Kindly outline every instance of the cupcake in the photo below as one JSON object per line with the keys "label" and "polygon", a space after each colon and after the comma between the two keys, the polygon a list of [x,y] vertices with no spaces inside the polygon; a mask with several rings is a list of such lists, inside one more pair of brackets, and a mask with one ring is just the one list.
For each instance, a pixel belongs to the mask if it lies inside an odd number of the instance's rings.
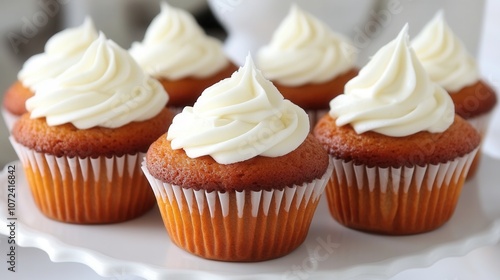
{"label": "cupcake", "polygon": [[327,113],[330,100],[342,92],[346,82],[358,74],[358,70],[355,64],[357,51],[353,46],[349,39],[340,34],[334,32],[324,23],[301,9],[296,5],[292,5],[291,9],[274,33],[269,44],[260,48],[257,55],[257,64],[267,78],[271,80],[285,98],[307,110],[311,120],[311,125],[315,124],[318,118]]}
{"label": "cupcake", "polygon": [[284,98],[270,82],[264,78],[248,56],[244,65],[229,78],[223,80],[206,89],[192,107],[188,106],[179,114],[175,116],[167,134],[160,137],[148,150],[143,169],[154,191],[164,224],[173,243],[192,254],[209,259],[225,261],[259,261],[276,258],[287,254],[299,246],[305,239],[320,197],[333,168],[326,152],[310,133],[309,120],[304,110]]}
{"label": "cupcake", "polygon": [[159,80],[169,94],[169,107],[176,108],[179,113],[184,106],[192,106],[203,90],[222,79],[230,76],[237,68],[226,56],[223,51],[221,42],[216,39],[206,35],[203,30],[197,23],[192,15],[183,10],[172,7],[165,2],[161,2],[161,13],[155,17],[148,28],[142,42],[134,42],[129,51],[143,69],[150,75]]}
{"label": "cupcake", "polygon": [[167,131],[173,116],[165,106],[169,98],[160,83],[146,75],[126,51],[101,34],[89,47],[78,62],[55,78],[40,85],[35,96],[26,101],[27,112],[15,123],[11,133],[11,142],[21,161],[36,205],[45,216],[58,221],[81,224],[94,224],[120,222],[139,216],[154,206],[155,198],[140,167],[140,163],[150,144]]}
{"label": "cupcake", "polygon": [[[491,114],[497,102],[496,92],[484,81],[480,77],[477,63],[473,57],[468,53],[463,44],[453,32],[446,22],[442,11],[439,11],[435,16],[412,41],[412,45],[419,59],[430,76],[432,80],[444,88],[450,95],[455,105],[456,113],[471,123],[479,132],[483,138],[486,134]],[[469,172],[469,177],[473,176],[478,166],[480,154],[478,152]]]}
{"label": "cupcake", "polygon": [[434,230],[449,220],[453,213],[469,168],[479,146],[480,136],[470,124],[454,112],[454,105],[449,95],[443,88],[431,81],[409,44],[406,25],[395,40],[382,47],[360,71],[358,75],[346,84],[344,93],[331,101],[329,114],[324,116],[314,128],[314,134],[330,155],[334,162],[334,172],[325,189],[331,215],[342,225],[359,230],[394,235],[415,234]]}
{"label": "cupcake", "polygon": [[38,54],[33,56],[26,61],[18,74],[18,80],[12,84],[5,94],[3,101],[3,108],[2,113],[6,122],[7,126],[10,131],[14,122],[23,114],[26,113],[25,103],[27,99],[33,96],[38,86],[47,79],[54,78],[79,60],[88,47],[98,36],[91,18],[86,18],[83,24],[78,27],[66,29],[52,36],[47,42],[44,49],[44,53]]}

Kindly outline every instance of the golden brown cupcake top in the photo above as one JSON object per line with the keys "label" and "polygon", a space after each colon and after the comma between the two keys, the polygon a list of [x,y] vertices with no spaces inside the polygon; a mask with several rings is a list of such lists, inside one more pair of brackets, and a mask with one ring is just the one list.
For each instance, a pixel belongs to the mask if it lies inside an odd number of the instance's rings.
{"label": "golden brown cupcake top", "polygon": [[139,122],[132,122],[118,128],[95,127],[82,130],[69,123],[56,126],[49,126],[44,118],[31,119],[29,113],[24,114],[14,126],[12,130],[12,135],[17,142],[29,148],[41,153],[46,153],[60,157],[61,156],[73,157],[77,156],[81,158],[86,157],[110,156],[114,155],[133,154],[140,152],[146,152],[150,144],[166,131],[173,117],[172,113],[165,107],[159,114],[151,119]]}
{"label": "golden brown cupcake top", "polygon": [[326,114],[317,124],[313,133],[330,155],[336,158],[340,158],[346,161],[352,161],[356,164],[364,164],[369,166],[392,167],[410,166],[443,163],[465,155],[477,148],[480,142],[480,137],[476,130],[467,122],[457,115],[452,125],[445,131],[441,133],[432,133],[423,131],[404,137],[393,137],[370,131],[360,134],[356,133],[351,125],[339,126],[335,125],[337,120]]}
{"label": "golden brown cupcake top", "polygon": [[161,136],[157,141],[153,143],[147,153],[147,168],[152,175],[159,180],[186,188],[201,189],[209,191],[218,190],[216,191],[268,190],[296,185],[301,185],[319,178],[325,173],[329,163],[328,156],[313,135],[309,135],[303,143],[295,150],[283,156],[277,157],[270,157],[258,156],[245,161],[229,164],[219,164],[211,156],[204,156],[197,158],[189,158],[182,149],[173,150],[170,143],[165,136]]}

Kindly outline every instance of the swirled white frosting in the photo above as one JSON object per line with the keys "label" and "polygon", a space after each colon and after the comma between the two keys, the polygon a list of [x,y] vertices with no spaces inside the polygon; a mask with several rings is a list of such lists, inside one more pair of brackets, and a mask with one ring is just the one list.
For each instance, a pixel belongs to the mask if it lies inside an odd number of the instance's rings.
{"label": "swirled white frosting", "polygon": [[322,83],[330,80],[354,67],[357,51],[346,37],[332,31],[327,25],[308,13],[293,5],[288,14],[274,33],[270,44],[261,48],[257,55],[257,64],[267,78],[288,86],[297,86],[309,83]]}
{"label": "swirled white frosting", "polygon": [[408,27],[406,24],[398,37],[379,50],[367,64],[360,71],[359,75],[351,80],[346,84],[344,94],[338,96],[330,102],[330,115],[336,118],[336,123],[339,127],[350,123],[358,134],[368,131],[374,131],[386,135],[396,137],[407,136],[422,131],[428,131],[434,133],[445,131],[452,123],[454,118],[454,105],[449,95],[443,88],[431,81],[429,77],[413,51],[409,45]]}
{"label": "swirled white frosting", "polygon": [[463,44],[453,32],[446,22],[442,10],[436,14],[436,15],[421,31],[412,41],[412,46],[421,62],[433,81],[439,84],[451,93],[458,91],[464,87],[473,84],[479,80],[479,73],[476,61],[467,51]]}
{"label": "swirled white frosting", "polygon": [[31,57],[24,63],[23,67],[18,74],[18,78],[24,86],[29,88],[34,92],[39,84],[47,79],[55,77],[74,64],[80,59],[85,51],[89,46],[98,36],[98,34],[91,19],[87,17],[82,25],[78,27],[66,29],[52,36],[47,42],[44,48],[44,52]]}
{"label": "swirled white frosting", "polygon": [[175,116],[173,122],[168,131],[167,138],[170,142],[173,149],[183,149],[189,157],[193,158],[208,155],[221,164],[228,164],[243,161],[259,155],[269,157],[276,157],[287,154],[295,149],[302,143],[309,133],[309,122],[308,117],[304,110],[284,98],[272,83],[263,77],[262,73],[256,68],[250,56],[248,56],[244,65],[229,78],[223,80],[206,89],[201,95],[193,107],[188,106],[179,114]]}
{"label": "swirled white frosting", "polygon": [[183,10],[169,6],[166,2],[161,2],[161,13],[155,17],[148,28],[142,42],[134,42],[130,50],[131,55],[136,59],[139,64],[146,72],[154,77],[160,77],[175,80],[187,77],[205,78],[216,73],[228,65],[229,61],[226,57],[223,51],[221,42],[214,38],[207,36],[195,20],[192,15]]}
{"label": "swirled white frosting", "polygon": [[98,126],[102,127],[113,128],[119,127],[131,122],[147,120],[155,116],[165,107],[169,97],[159,82],[147,75],[127,52],[102,34],[92,43],[78,62],[54,79],[49,80],[41,84],[35,96],[27,100],[26,104],[27,110],[31,112],[31,118],[45,117],[48,124],[53,126],[67,123],[71,123],[80,129],[84,129]]}

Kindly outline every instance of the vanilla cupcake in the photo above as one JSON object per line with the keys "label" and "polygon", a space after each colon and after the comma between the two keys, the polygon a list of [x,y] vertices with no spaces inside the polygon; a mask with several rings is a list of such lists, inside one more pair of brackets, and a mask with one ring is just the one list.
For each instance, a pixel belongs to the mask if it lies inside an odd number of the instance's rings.
{"label": "vanilla cupcake", "polygon": [[27,99],[33,96],[37,88],[40,84],[48,79],[54,78],[78,61],[89,46],[98,36],[97,32],[91,19],[87,17],[82,25],[78,27],[66,29],[55,34],[48,40],[44,48],[44,52],[30,57],[24,64],[18,75],[18,80],[10,86],[4,96],[2,112],[5,121],[10,132],[14,122],[23,114],[26,113],[25,103]]}
{"label": "vanilla cupcake", "polygon": [[480,136],[470,124],[454,113],[454,105],[448,93],[440,86],[432,82],[410,46],[406,25],[396,39],[382,47],[360,71],[358,75],[346,84],[344,93],[331,101],[329,114],[323,117],[315,127],[314,133],[333,159],[335,169],[325,190],[331,215],[342,225],[360,230],[394,235],[419,233],[434,230],[448,221],[453,214],[465,179],[480,142]]}
{"label": "vanilla cupcake", "polygon": [[292,5],[288,14],[283,20],[275,32],[269,44],[259,49],[257,56],[257,64],[267,78],[271,80],[284,96],[307,111],[310,117],[312,125],[316,124],[316,120],[327,112],[330,100],[342,93],[346,82],[358,74],[358,70],[355,64],[357,55],[357,51],[349,39],[340,34],[333,31],[324,23],[312,15],[302,10],[296,5]]}
{"label": "vanilla cupcake", "polygon": [[149,149],[143,168],[155,193],[165,226],[173,243],[191,253],[205,258],[226,261],[260,261],[279,257],[288,254],[304,241],[321,194],[333,168],[324,149],[310,133],[309,120],[304,110],[284,98],[270,82],[255,68],[251,58],[247,57],[245,65],[231,76],[206,89],[193,106],[189,106],[176,116],[167,134],[160,137]]}
{"label": "vanilla cupcake", "polygon": [[185,106],[192,106],[203,90],[222,79],[230,76],[237,68],[226,56],[223,51],[221,42],[216,39],[206,35],[202,28],[198,25],[193,16],[184,10],[172,7],[165,2],[161,2],[161,12],[153,20],[147,30],[143,42],[134,42],[129,51],[143,69],[150,75],[159,80],[170,96],[169,106],[181,110]]}
{"label": "vanilla cupcake", "polygon": [[26,101],[27,112],[15,124],[12,130],[11,142],[21,160],[35,203],[44,215],[58,221],[82,224],[113,223],[135,218],[153,207],[155,202],[153,194],[146,179],[142,173],[139,163],[151,143],[166,132],[173,116],[165,106],[169,98],[160,83],[149,77],[126,51],[101,34],[88,48],[78,62],[55,78],[47,81],[38,87],[36,95]]}
{"label": "vanilla cupcake", "polygon": [[[486,134],[492,112],[497,102],[497,96],[493,89],[484,81],[480,77],[477,63],[473,57],[469,54],[460,40],[453,32],[446,22],[442,10],[435,15],[435,16],[421,31],[412,41],[412,45],[419,59],[430,76],[432,80],[444,88],[450,95],[453,100],[457,114],[471,123],[479,132],[483,138]],[[469,177],[475,174],[478,166],[480,153],[478,153],[469,173]]]}

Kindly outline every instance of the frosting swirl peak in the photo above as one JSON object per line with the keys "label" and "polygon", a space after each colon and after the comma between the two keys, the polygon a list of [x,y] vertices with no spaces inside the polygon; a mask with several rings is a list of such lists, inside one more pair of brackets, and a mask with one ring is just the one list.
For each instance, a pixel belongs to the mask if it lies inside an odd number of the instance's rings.
{"label": "frosting swirl peak", "polygon": [[145,73],[128,53],[111,40],[107,40],[103,33],[92,43],[78,62],[54,79],[48,80],[40,86],[36,95],[26,101],[27,110],[31,112],[31,118],[45,117],[48,125],[58,125],[66,123],[71,123],[81,130],[97,126],[112,128],[119,127],[134,121],[142,121],[154,117],[165,107],[168,100],[168,96],[161,85]]}
{"label": "frosting swirl peak", "polygon": [[24,86],[29,88],[35,92],[40,83],[50,78],[54,78],[79,60],[85,51],[95,39],[99,36],[90,17],[87,17],[82,25],[78,27],[66,29],[57,33],[50,38],[45,45],[44,52],[31,57],[24,63],[23,67],[18,74],[18,78]]}
{"label": "frosting swirl peak", "polygon": [[408,25],[404,26],[397,38],[380,49],[360,71],[358,76],[349,81],[346,85],[344,94],[339,95],[330,102],[330,115],[335,118],[337,125],[342,126],[350,123],[357,133],[362,133],[368,131],[374,131],[386,135],[396,137],[407,136],[422,131],[428,131],[433,133],[442,132],[450,126],[454,119],[454,105],[448,93],[442,88],[431,81],[423,67],[418,60],[413,50],[409,47]]}
{"label": "frosting swirl peak", "polygon": [[444,19],[444,14],[441,10],[435,16],[412,41],[412,45],[418,57],[433,81],[439,84],[451,93],[458,91],[464,87],[473,84],[479,80],[479,73],[477,64],[472,56],[466,50],[463,44],[453,32]]}
{"label": "frosting swirl peak", "polygon": [[260,68],[268,79],[275,81],[288,86],[297,86],[309,83],[323,83],[353,68],[355,64],[357,51],[348,39],[342,35],[334,32],[325,24],[310,14],[302,10],[296,5],[292,5],[290,11],[275,32],[269,45],[263,47],[258,51],[257,61]]}
{"label": "frosting swirl peak", "polygon": [[244,65],[229,78],[223,80],[206,89],[197,100],[193,107],[188,106],[179,114],[175,116],[173,122],[168,131],[167,138],[171,143],[173,149],[183,149],[189,157],[195,158],[200,156],[209,155],[220,164],[228,164],[243,161],[258,156],[276,157],[287,154],[295,149],[302,143],[309,133],[309,122],[308,117],[304,110],[284,98],[272,83],[264,78],[261,72],[256,68],[250,56],[248,56]]}
{"label": "frosting swirl peak", "polygon": [[161,2],[161,13],[155,17],[148,28],[142,42],[134,42],[129,52],[146,72],[154,77],[175,80],[187,77],[203,78],[215,74],[229,64],[229,60],[226,57],[223,51],[221,42],[214,38],[207,36],[191,14],[183,10],[172,7],[165,2]]}

